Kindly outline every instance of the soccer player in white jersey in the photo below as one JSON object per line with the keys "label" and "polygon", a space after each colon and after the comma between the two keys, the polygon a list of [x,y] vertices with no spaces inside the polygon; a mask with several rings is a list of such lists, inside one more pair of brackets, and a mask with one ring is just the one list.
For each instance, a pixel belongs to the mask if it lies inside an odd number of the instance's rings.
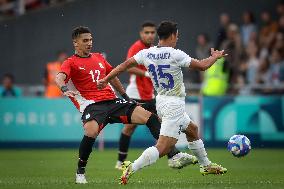
{"label": "soccer player in white jersey", "polygon": [[198,128],[185,112],[185,89],[183,81],[182,67],[187,67],[203,71],[207,69],[215,63],[217,59],[226,56],[223,50],[221,51],[211,49],[211,56],[206,59],[198,60],[192,58],[182,51],[175,48],[178,38],[177,24],[169,21],[164,21],[158,26],[157,33],[159,37],[159,45],[150,48],[142,50],[134,56],[118,66],[113,70],[104,78],[98,82],[98,88],[104,88],[110,80],[129,68],[137,65],[144,65],[150,74],[154,87],[158,94],[156,98],[157,103],[156,103],[158,115],[162,120],[160,135],[156,145],[146,149],[139,158],[132,163],[128,161],[124,162],[124,168],[123,173],[120,179],[120,184],[127,184],[129,177],[134,173],[143,167],[148,166],[156,162],[161,157],[167,154],[171,148],[175,145],[181,132],[185,132],[188,142],[188,147],[197,158],[200,165],[200,171],[203,175],[210,174],[223,174],[227,172],[227,169],[215,163],[213,163],[208,159],[203,142],[199,137],[198,132]]}

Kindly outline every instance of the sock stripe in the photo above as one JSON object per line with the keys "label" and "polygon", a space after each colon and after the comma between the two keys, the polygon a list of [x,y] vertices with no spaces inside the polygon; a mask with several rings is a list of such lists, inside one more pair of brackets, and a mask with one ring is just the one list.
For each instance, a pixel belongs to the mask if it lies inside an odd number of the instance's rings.
{"label": "sock stripe", "polygon": [[79,158],[78,157],[79,161],[86,163],[88,162],[83,160]]}
{"label": "sock stripe", "polygon": [[120,154],[127,155],[129,153],[127,152],[123,152],[119,151],[118,153]]}

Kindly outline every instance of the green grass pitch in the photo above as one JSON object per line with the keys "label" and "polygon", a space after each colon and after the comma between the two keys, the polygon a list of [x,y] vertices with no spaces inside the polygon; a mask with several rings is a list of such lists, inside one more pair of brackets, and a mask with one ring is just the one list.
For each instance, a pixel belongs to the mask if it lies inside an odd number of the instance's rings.
{"label": "green grass pitch", "polygon": [[[189,166],[181,170],[173,170],[168,167],[166,158],[162,158],[157,163],[150,167],[145,168],[139,172],[135,173],[131,178],[128,185],[124,186],[118,185],[118,179],[121,173],[120,171],[114,169],[114,165],[117,157],[116,150],[94,151],[89,161],[87,172],[87,176],[89,183],[85,185],[78,185],[74,184],[74,175],[76,167],[77,157],[77,149],[58,149],[54,150],[0,150],[0,189],[55,189],[76,188],[91,189],[104,188],[108,189],[119,188],[128,188],[135,189],[146,188],[175,189],[179,188],[194,189],[204,188],[209,189],[219,189],[223,188],[228,189],[234,188],[241,189],[246,188],[269,189],[284,188],[284,150],[253,149],[247,157],[238,159],[234,157],[224,149],[208,149],[209,158],[214,162],[219,163],[228,169],[228,173],[222,176],[217,176],[213,175],[203,176],[199,173],[199,168],[197,165],[193,166]],[[131,149],[129,159],[134,160],[144,149]]]}

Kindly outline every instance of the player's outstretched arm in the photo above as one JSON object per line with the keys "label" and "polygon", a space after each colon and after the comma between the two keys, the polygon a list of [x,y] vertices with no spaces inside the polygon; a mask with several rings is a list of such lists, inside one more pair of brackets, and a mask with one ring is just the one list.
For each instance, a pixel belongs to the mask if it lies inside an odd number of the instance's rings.
{"label": "player's outstretched arm", "polygon": [[127,69],[127,72],[131,74],[134,74],[138,76],[146,77],[150,77],[150,76],[148,72],[143,70],[136,67],[132,67],[132,68]]}
{"label": "player's outstretched arm", "polygon": [[115,90],[119,92],[119,93],[124,99],[128,101],[134,101],[132,100],[131,100],[129,96],[127,95],[125,90],[122,84],[118,78],[118,77],[113,78],[115,79],[110,80],[110,84],[114,87]]}
{"label": "player's outstretched arm", "polygon": [[110,83],[114,88],[117,92],[119,92],[120,95],[122,95],[126,93],[126,92],[122,84],[118,78],[116,76],[114,79],[110,80]]}
{"label": "player's outstretched arm", "polygon": [[58,73],[55,79],[55,81],[57,85],[61,90],[65,96],[72,97],[76,97],[74,96],[79,94],[79,92],[77,91],[70,91],[66,85],[65,82],[66,76],[65,74],[60,72],[61,73]]}
{"label": "player's outstretched arm", "polygon": [[124,62],[119,65],[110,72],[106,77],[102,79],[97,82],[97,86],[100,90],[101,89],[105,88],[108,83],[109,82],[114,78],[116,77],[126,70],[132,67],[137,66],[137,64],[136,60],[132,57],[133,58],[130,58]]}
{"label": "player's outstretched arm", "polygon": [[191,61],[190,68],[196,69],[202,71],[204,71],[211,67],[216,61],[218,59],[226,56],[228,55],[224,53],[224,50],[220,51],[216,50],[213,49],[215,48],[211,48],[211,56],[207,58],[202,60],[192,59]]}

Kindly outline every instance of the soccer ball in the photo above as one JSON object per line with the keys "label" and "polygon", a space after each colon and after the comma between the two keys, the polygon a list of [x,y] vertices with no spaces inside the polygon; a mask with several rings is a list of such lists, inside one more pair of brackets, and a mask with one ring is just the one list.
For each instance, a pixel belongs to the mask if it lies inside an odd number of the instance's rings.
{"label": "soccer ball", "polygon": [[233,135],[229,140],[227,147],[228,151],[229,151],[234,155],[232,156],[238,157],[242,157],[246,155],[250,152],[251,148],[251,144],[249,139],[246,136],[242,135]]}

